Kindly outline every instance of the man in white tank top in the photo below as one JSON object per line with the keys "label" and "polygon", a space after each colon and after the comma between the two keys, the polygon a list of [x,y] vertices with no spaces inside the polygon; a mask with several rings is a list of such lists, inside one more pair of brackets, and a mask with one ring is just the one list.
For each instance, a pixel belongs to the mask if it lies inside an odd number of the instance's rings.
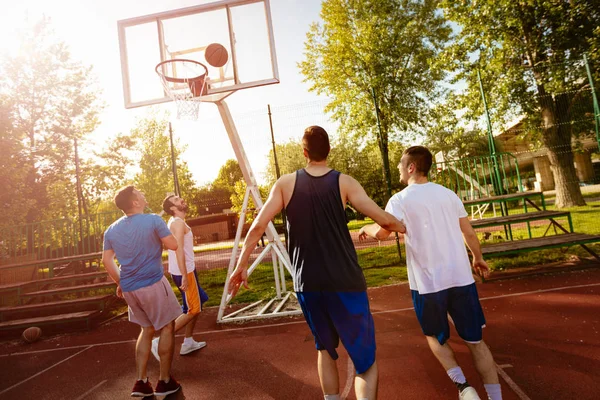
{"label": "man in white tank top", "polygon": [[[171,216],[167,225],[180,246],[176,251],[168,250],[168,270],[182,297],[182,313],[175,321],[175,332],[185,328],[185,335],[179,355],[185,355],[200,349],[206,346],[206,342],[197,342],[192,338],[195,325],[202,308],[202,304],[208,300],[208,296],[201,287],[196,274],[193,247],[193,234],[191,228],[185,223],[185,219],[188,207],[185,201],[178,196],[170,195],[163,202],[163,210]],[[152,350],[154,355],[158,360],[158,353],[154,351],[158,344],[153,341]]]}
{"label": "man in white tank top", "polygon": [[[465,246],[465,241],[473,256],[472,268],[483,277],[489,275],[489,268],[483,259],[478,238],[469,221],[463,203],[455,193],[440,185],[429,182],[427,178],[433,159],[429,150],[422,146],[413,146],[404,151],[399,167],[401,182],[408,186],[389,200],[385,210],[405,223],[407,232],[405,238],[409,284],[417,317],[431,349],[459,390],[459,399],[468,400],[480,399],[475,389],[468,384],[462,371],[457,363],[452,349],[447,342],[450,333],[447,315],[451,316],[459,336],[465,341],[474,359],[476,369],[483,381],[489,400],[501,400],[501,390],[492,354],[482,339],[482,331],[485,321],[472,274],[471,265]],[[389,236],[390,232],[373,223],[361,229],[359,238],[363,239],[369,236],[381,240]]]}

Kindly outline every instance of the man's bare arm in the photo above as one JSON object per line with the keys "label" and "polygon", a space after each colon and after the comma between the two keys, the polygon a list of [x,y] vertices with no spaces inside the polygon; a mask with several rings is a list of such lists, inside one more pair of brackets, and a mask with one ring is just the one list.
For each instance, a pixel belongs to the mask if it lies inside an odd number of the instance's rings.
{"label": "man's bare arm", "polygon": [[103,250],[102,261],[107,272],[113,281],[118,285],[120,284],[120,270],[115,262],[115,254],[113,250]]}
{"label": "man's bare arm", "polygon": [[281,186],[281,179],[276,182],[271,191],[267,200],[250,227],[244,242],[235,270],[230,279],[229,288],[229,292],[233,298],[242,284],[247,288],[247,275],[248,261],[250,256],[266,229],[269,223],[284,207],[283,192]]}
{"label": "man's bare arm", "polygon": [[406,226],[400,221],[390,214],[381,209],[366,193],[360,184],[353,178],[343,174],[339,179],[343,179],[342,183],[347,195],[347,199],[358,211],[374,220],[383,230],[377,234],[383,238],[388,236],[392,232],[406,233]]}
{"label": "man's bare arm", "polygon": [[117,285],[117,296],[122,298],[122,293],[120,285],[120,270],[115,262],[115,255],[114,250],[103,250],[102,261],[104,266],[107,272],[111,278]]}
{"label": "man's bare arm", "polygon": [[359,234],[359,240],[364,240],[367,236],[377,240],[383,240],[390,236],[392,232],[385,229],[381,227],[377,224],[371,224],[365,226],[360,229]]}
{"label": "man's bare arm", "polygon": [[172,235],[171,235],[161,238],[161,241],[165,247],[169,250],[177,250],[178,246],[178,244],[177,239]]}
{"label": "man's bare arm", "polygon": [[460,227],[465,241],[473,256],[473,267],[480,276],[486,277],[490,274],[489,268],[486,262],[484,261],[479,240],[476,233],[467,217],[459,218]]}
{"label": "man's bare arm", "polygon": [[176,259],[178,268],[182,277],[180,288],[184,291],[187,289],[187,269],[185,260],[184,245],[185,225],[183,221],[177,219],[172,222],[170,226],[170,230],[178,243],[177,249],[175,250],[176,254]]}

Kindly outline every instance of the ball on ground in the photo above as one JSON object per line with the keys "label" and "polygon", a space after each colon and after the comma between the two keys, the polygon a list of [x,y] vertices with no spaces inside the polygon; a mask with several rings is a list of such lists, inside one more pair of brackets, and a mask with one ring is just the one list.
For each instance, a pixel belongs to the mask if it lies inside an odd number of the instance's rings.
{"label": "ball on ground", "polygon": [[214,67],[218,68],[223,66],[227,63],[228,59],[228,53],[224,46],[220,44],[216,43],[212,43],[206,47],[205,52],[205,58],[208,64]]}
{"label": "ball on ground", "polygon": [[23,340],[28,343],[33,343],[40,339],[40,338],[42,334],[42,330],[38,327],[29,327],[23,331],[22,336]]}

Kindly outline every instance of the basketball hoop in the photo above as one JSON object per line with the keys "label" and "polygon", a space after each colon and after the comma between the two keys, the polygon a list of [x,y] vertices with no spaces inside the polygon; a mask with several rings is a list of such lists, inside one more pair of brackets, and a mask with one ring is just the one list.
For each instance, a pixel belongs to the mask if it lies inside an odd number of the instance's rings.
{"label": "basketball hoop", "polygon": [[197,120],[202,96],[206,95],[206,83],[208,72],[207,67],[203,64],[194,60],[184,59],[170,59],[157,64],[155,71],[160,77],[166,94],[173,99],[177,107],[177,114],[179,119],[190,119]]}

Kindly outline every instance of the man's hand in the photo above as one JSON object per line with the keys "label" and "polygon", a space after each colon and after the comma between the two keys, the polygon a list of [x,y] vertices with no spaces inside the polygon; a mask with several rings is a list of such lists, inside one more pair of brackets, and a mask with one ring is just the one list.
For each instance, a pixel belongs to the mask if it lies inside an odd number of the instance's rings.
{"label": "man's hand", "polygon": [[228,291],[230,298],[230,300],[234,298],[241,287],[242,283],[247,290],[249,288],[248,284],[248,280],[247,267],[240,267],[238,266],[232,275],[230,279]]}
{"label": "man's hand", "polygon": [[369,236],[365,231],[365,227],[362,227],[359,231],[359,237],[358,235],[359,241],[366,240]]}
{"label": "man's hand", "polygon": [[188,284],[187,276],[186,275],[182,275],[181,284],[179,287],[181,290],[185,292],[187,290]]}
{"label": "man's hand", "polygon": [[474,259],[473,262],[473,268],[478,275],[484,278],[487,278],[490,274],[490,270],[488,264],[482,259]]}
{"label": "man's hand", "polygon": [[116,292],[117,297],[122,298],[123,298],[123,293],[121,288],[120,285],[117,285]]}

